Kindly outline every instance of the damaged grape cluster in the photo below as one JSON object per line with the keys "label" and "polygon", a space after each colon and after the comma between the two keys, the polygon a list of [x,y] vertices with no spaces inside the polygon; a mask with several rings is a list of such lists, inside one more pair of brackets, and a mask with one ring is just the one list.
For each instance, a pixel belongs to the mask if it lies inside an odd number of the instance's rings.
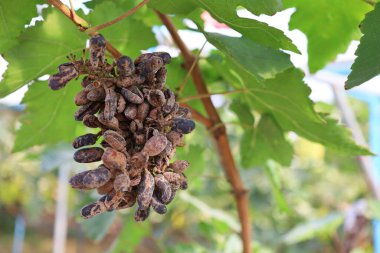
{"label": "damaged grape cluster", "polygon": [[174,92],[165,87],[167,69],[165,65],[171,62],[170,54],[163,52],[150,53],[142,54],[133,61],[127,56],[123,56],[110,63],[105,59],[106,41],[102,35],[96,35],[91,38],[89,47],[90,55],[89,59],[82,58],[78,60],[72,54],[69,58],[70,62],[58,66],[59,72],[49,78],[49,85],[51,89],[56,90],[62,88],[71,80],[76,78],[80,75],[85,75],[81,84],[83,88],[74,98],[74,102],[79,107],[74,116],[76,121],[82,121],[84,125],[90,128],[101,128],[97,134],[90,133],[77,137],[73,142],[73,147],[77,150],[74,155],[74,161],[82,163],[102,162],[96,169],[89,170],[76,174],[69,180],[72,188],[84,190],[95,189],[102,197],[82,208],[81,215],[85,218],[90,218],[103,212],[129,208],[137,204],[137,209],[134,216],[136,221],[143,221],[148,217],[151,208],[159,214],[164,214],[167,210],[166,206],[174,199],[177,190],[187,188],[187,179],[184,172],[190,164],[184,160],[178,160],[171,163],[176,151],[176,147],[184,147],[184,135],[190,133],[195,127],[195,123],[191,119],[191,112],[186,108],[178,105]]}

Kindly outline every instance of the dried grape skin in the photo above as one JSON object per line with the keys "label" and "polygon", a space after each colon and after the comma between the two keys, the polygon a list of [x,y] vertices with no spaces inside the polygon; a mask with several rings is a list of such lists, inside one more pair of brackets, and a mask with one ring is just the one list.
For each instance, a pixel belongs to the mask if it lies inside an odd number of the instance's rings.
{"label": "dried grape skin", "polygon": [[154,107],[159,107],[163,106],[166,102],[166,99],[164,93],[160,90],[151,90],[153,91],[149,91],[147,98],[148,102]]}
{"label": "dried grape skin", "polygon": [[129,187],[130,187],[130,183],[131,181],[128,175],[124,174],[120,174],[115,178],[114,183],[114,188],[116,192],[123,191],[128,191]]}
{"label": "dried grape skin", "polygon": [[145,120],[145,119],[149,113],[149,107],[150,107],[148,103],[144,102],[137,106],[137,109],[136,118],[141,121]]}
{"label": "dried grape skin", "polygon": [[148,208],[149,208],[150,202],[155,188],[154,179],[153,175],[147,170],[145,170],[144,175],[143,173],[142,179],[138,187],[138,195],[137,200],[139,207],[139,208],[144,210]]}
{"label": "dried grape skin", "polygon": [[155,212],[157,212],[159,214],[165,214],[167,211],[167,209],[164,203],[161,202],[157,197],[158,196],[153,195],[151,201],[151,206]]}
{"label": "dried grape skin", "polygon": [[82,121],[84,125],[90,128],[96,128],[101,126],[101,124],[98,119],[95,115],[88,114],[83,117],[83,121]]}
{"label": "dried grape skin", "polygon": [[134,104],[128,104],[125,109],[124,112],[125,117],[130,120],[132,120],[136,118],[137,112],[137,106]]}
{"label": "dried grape skin", "polygon": [[147,209],[143,209],[139,208],[136,210],[134,218],[136,222],[140,222],[145,221],[148,217],[150,212],[150,208],[148,207]]}
{"label": "dried grape skin", "polygon": [[126,171],[127,160],[124,154],[114,149],[110,148],[106,148],[103,155],[101,159],[106,167],[110,169],[112,172],[112,170],[121,171],[121,172]]}
{"label": "dried grape skin", "polygon": [[78,137],[74,140],[72,144],[73,148],[77,149],[84,146],[94,145],[96,142],[98,138],[98,136],[97,134],[93,134],[89,133],[91,134],[86,134]]}
{"label": "dried grape skin", "polygon": [[107,183],[102,186],[98,187],[97,190],[98,194],[102,195],[106,194],[110,192],[114,189],[113,184],[114,180],[109,180]]}
{"label": "dried grape skin", "polygon": [[174,147],[178,146],[179,147],[183,147],[185,144],[185,140],[184,135],[175,131],[170,131],[170,132],[166,134],[167,139],[172,143]]}
{"label": "dried grape skin", "polygon": [[163,203],[167,203],[169,200],[172,194],[172,190],[170,184],[165,178],[162,174],[157,174],[154,179],[155,179],[155,191],[157,195]]}
{"label": "dried grape skin", "polygon": [[101,148],[97,147],[91,147],[89,148],[85,148],[78,150],[74,153],[74,160],[79,163],[90,163],[98,161],[100,161],[104,152],[105,151]]}
{"label": "dried grape skin", "polygon": [[122,136],[118,133],[112,130],[107,130],[107,131],[103,133],[104,140],[113,148],[118,151],[121,151],[125,149],[127,143],[126,142],[123,136]]}
{"label": "dried grape skin", "polygon": [[69,185],[70,184],[72,188],[79,189],[85,189],[85,186],[83,184],[83,178],[86,177],[84,176],[90,172],[91,171],[85,171],[78,173],[71,177],[69,181]]}
{"label": "dried grape skin", "polygon": [[111,88],[107,88],[106,91],[106,96],[105,100],[104,111],[103,113],[106,120],[111,120],[114,116],[116,112],[117,108],[117,96],[115,91]]}
{"label": "dried grape skin", "polygon": [[117,107],[116,109],[117,113],[121,113],[125,110],[126,106],[126,102],[124,98],[121,94],[117,93]]}
{"label": "dried grape skin", "polygon": [[173,169],[174,172],[179,173],[183,173],[189,166],[190,165],[188,161],[184,160],[178,160],[174,162],[169,165],[170,168]]}
{"label": "dried grape skin", "polygon": [[135,104],[140,104],[144,102],[144,100],[143,96],[141,92],[137,87],[133,86],[132,87],[127,89],[125,88],[124,87],[121,91],[121,93],[128,102]]}
{"label": "dried grape skin", "polygon": [[84,176],[83,180],[83,184],[86,188],[90,189],[94,189],[100,187],[104,185],[110,180],[112,175],[111,174],[109,170],[103,166],[99,166],[98,168],[91,170]]}
{"label": "dried grape skin", "polygon": [[150,138],[146,143],[142,151],[144,153],[149,156],[155,156],[161,153],[165,148],[167,144],[167,139],[164,135],[160,134]]}
{"label": "dried grape skin", "polygon": [[81,92],[78,92],[74,98],[74,103],[78,106],[84,105],[90,102],[91,101],[87,99],[87,91],[83,90],[79,91]]}
{"label": "dried grape skin", "polygon": [[180,133],[187,134],[193,131],[195,127],[195,125],[194,121],[187,119],[179,118],[177,118],[173,120],[172,125],[172,130],[177,132]]}
{"label": "dried grape skin", "polygon": [[99,61],[104,64],[105,56],[106,41],[105,38],[100,34],[98,34],[93,36],[92,37],[90,40],[90,62],[93,67],[98,67],[99,63]]}
{"label": "dried grape skin", "polygon": [[127,77],[133,74],[135,67],[133,62],[131,58],[127,56],[123,56],[119,58],[116,63],[117,71],[120,77]]}
{"label": "dried grape skin", "polygon": [[106,93],[103,87],[100,86],[100,87],[95,88],[91,90],[87,93],[87,99],[90,101],[103,101],[105,99],[106,95]]}
{"label": "dried grape skin", "polygon": [[75,113],[74,116],[75,120],[80,121],[82,121],[85,116],[88,115],[92,115],[98,112],[101,106],[101,103],[95,102],[89,102],[88,104],[81,106],[78,109]]}

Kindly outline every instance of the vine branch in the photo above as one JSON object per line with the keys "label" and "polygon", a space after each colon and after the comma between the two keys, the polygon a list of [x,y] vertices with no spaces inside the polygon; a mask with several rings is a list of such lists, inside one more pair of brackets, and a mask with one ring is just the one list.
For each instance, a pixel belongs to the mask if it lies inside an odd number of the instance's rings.
{"label": "vine branch", "polygon": [[[72,21],[78,28],[82,32],[84,32],[90,36],[97,34],[97,31],[118,22],[124,18],[128,17],[151,0],[145,0],[138,5],[133,8],[117,18],[113,20],[95,27],[89,29],[89,23],[85,20],[79,16],[72,10],[70,9],[59,0],[47,0],[47,2],[54,6]],[[122,56],[122,54],[108,42],[106,44],[106,49],[111,53],[114,58],[118,58]]]}
{"label": "vine branch", "polygon": [[207,88],[198,64],[195,57],[187,47],[179,35],[176,28],[168,16],[156,11],[157,14],[168,30],[177,46],[180,50],[184,59],[184,67],[189,71],[194,63],[193,71],[191,71],[191,76],[192,78],[198,93],[201,96],[206,95],[201,99],[211,124],[205,126],[209,129],[213,129],[212,133],[219,153],[222,165],[227,179],[231,185],[237,207],[240,222],[242,230],[241,232],[241,236],[243,244],[243,252],[247,253],[251,252],[251,227],[249,217],[249,198],[247,190],[245,189],[234,160],[231,150],[225,126],[221,120],[219,115],[209,96]]}

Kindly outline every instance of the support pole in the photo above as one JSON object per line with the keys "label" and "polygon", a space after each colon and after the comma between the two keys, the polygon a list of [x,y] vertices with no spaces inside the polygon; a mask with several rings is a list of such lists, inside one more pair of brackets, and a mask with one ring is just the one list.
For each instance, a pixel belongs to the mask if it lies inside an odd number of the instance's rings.
{"label": "support pole", "polygon": [[70,168],[70,163],[63,163],[59,168],[59,172],[58,191],[56,208],[55,219],[54,234],[54,238],[53,253],[66,253],[65,246],[66,248],[67,226],[68,221],[67,214],[67,208],[68,190],[67,183],[69,178]]}

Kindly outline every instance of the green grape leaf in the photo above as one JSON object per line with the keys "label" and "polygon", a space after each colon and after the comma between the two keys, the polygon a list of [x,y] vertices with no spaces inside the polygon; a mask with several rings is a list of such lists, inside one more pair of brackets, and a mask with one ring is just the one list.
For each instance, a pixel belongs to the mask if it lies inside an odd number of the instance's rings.
{"label": "green grape leaf", "polygon": [[[259,44],[274,48],[280,48],[298,53],[298,49],[282,31],[268,25],[268,24],[249,18],[242,18],[238,16],[237,11],[238,7],[244,7],[249,11],[257,15],[262,14],[273,14],[282,8],[280,1],[276,0],[265,1],[265,0],[211,0],[188,0],[184,1],[162,0],[153,0],[149,6],[157,9],[164,13],[173,14],[190,14],[192,11],[192,17],[199,16],[199,12],[194,9],[201,8],[207,11],[218,21],[227,25],[241,34]],[[199,17],[194,18],[199,21]]]}
{"label": "green grape leaf", "polygon": [[22,103],[26,104],[25,114],[21,118],[21,127],[17,130],[15,144],[13,148],[15,152],[20,151],[35,145],[52,144],[62,141],[67,141],[71,142],[76,136],[75,128],[82,127],[82,125],[75,121],[73,116],[77,106],[73,103],[73,98],[77,92],[82,88],[77,82],[72,81],[64,88],[55,92],[49,88],[47,82],[42,82],[38,81],[31,85],[24,98]]}
{"label": "green grape leaf", "polygon": [[253,126],[253,125],[255,121],[254,117],[251,111],[250,112],[250,107],[243,101],[239,99],[236,99],[231,103],[230,108],[236,115],[241,123],[245,124],[247,126]]}
{"label": "green grape leaf", "polygon": [[249,101],[253,107],[262,111],[270,112],[275,118],[284,131],[293,131],[302,136],[312,141],[320,143],[330,148],[344,153],[355,154],[370,155],[371,153],[368,149],[354,143],[350,131],[342,126],[337,124],[337,121],[329,118],[324,115],[318,115],[314,110],[312,101],[308,97],[310,93],[310,89],[302,82],[303,73],[296,69],[292,69],[278,75],[273,79],[265,80],[265,87],[252,87],[248,95],[251,99]]}
{"label": "green grape leaf", "polygon": [[0,14],[1,18],[0,27],[0,53],[4,52],[8,49],[17,44],[17,38],[25,28],[25,25],[29,24],[32,18],[38,16],[37,9],[36,5],[45,2],[41,0],[30,0],[26,1],[22,0],[15,0],[9,1],[3,0],[5,1],[0,1]]}
{"label": "green grape leaf", "polygon": [[136,247],[140,244],[145,237],[149,235],[151,230],[149,222],[139,223],[134,221],[131,215],[124,221],[123,228],[114,245],[111,251],[113,253],[130,253],[135,252]]}
{"label": "green grape leaf", "polygon": [[[151,27],[147,26],[142,20],[138,19],[138,16],[132,16],[117,23],[101,31],[101,34],[116,48],[125,55],[127,55],[133,58],[141,54],[141,50],[146,50],[153,46],[157,45],[156,39]],[[116,17],[125,12],[125,9],[130,9],[134,7],[133,3],[128,3],[123,5],[123,8],[119,8],[119,4],[116,4],[110,1],[106,1],[95,6],[94,11],[90,13],[87,19],[91,24],[96,25],[101,24],[110,20],[110,17]]]}
{"label": "green grape leaf", "polygon": [[[257,3],[263,1],[234,0],[195,0],[201,8],[206,10],[218,21],[227,25],[240,33],[245,37],[259,44],[277,49],[280,48],[298,53],[298,50],[288,37],[286,37],[282,31],[270,26],[267,24],[253,19],[245,18],[240,18],[237,14],[236,7],[242,6],[252,11],[257,9]],[[256,11],[254,13],[258,14],[260,12]]]}
{"label": "green grape leaf", "polygon": [[239,38],[226,36],[214,33],[204,33],[209,42],[211,43],[238,65],[240,69],[258,80],[272,78],[277,74],[282,72],[292,67],[289,55],[277,50],[260,45],[244,37]]}
{"label": "green grape leaf", "polygon": [[316,1],[294,0],[283,0],[285,8],[295,7],[296,11],[292,16],[289,25],[291,29],[299,29],[305,34],[308,40],[308,50],[309,68],[311,72],[315,72],[325,66],[326,64],[335,59],[336,55],[345,51],[350,43],[355,37],[358,31],[358,27],[366,12],[372,8],[364,1],[358,0],[348,0],[343,2],[340,0],[324,0]]}
{"label": "green grape leaf", "polygon": [[292,145],[285,139],[283,130],[281,128],[269,114],[263,114],[257,127],[258,128],[247,129],[243,135],[240,142],[241,162],[243,167],[248,168],[265,164],[267,160],[271,159],[285,166],[289,166],[291,162],[293,153]]}
{"label": "green grape leaf", "polygon": [[377,3],[374,10],[368,13],[365,18],[361,26],[361,28],[363,35],[360,41],[359,47],[355,53],[358,57],[356,58],[354,63],[351,68],[352,70],[348,77],[345,88],[349,89],[359,85],[368,80],[380,74],[380,50],[379,52],[378,47],[380,40],[380,33],[378,25],[380,21],[380,3]]}
{"label": "green grape leaf", "polygon": [[2,55],[9,63],[8,67],[0,84],[0,98],[5,96],[13,92],[21,87],[46,74],[57,72],[57,66],[67,61],[66,56],[71,53],[79,54],[85,46],[86,35],[79,32],[69,19],[68,19],[58,11],[55,10],[46,16],[44,22],[37,22],[35,26],[25,30],[19,38],[20,43]]}
{"label": "green grape leaf", "polygon": [[[278,11],[282,10],[282,5],[281,0],[230,0],[227,6],[221,6],[225,4],[223,1],[219,1],[219,3],[217,12],[222,14],[231,13],[232,11],[236,11],[238,7],[242,6],[254,14],[257,15],[263,14],[272,15]],[[210,0],[183,0],[179,1],[171,0],[151,0],[148,6],[149,6],[167,14],[187,14],[193,11],[199,4],[204,5],[212,5],[218,2]]]}
{"label": "green grape leaf", "polygon": [[[249,90],[241,94],[239,99],[244,99],[252,109],[264,113],[271,113],[283,131],[293,131],[302,136],[312,141],[320,143],[341,153],[369,155],[373,154],[367,148],[357,145],[352,139],[350,131],[341,125],[337,124],[337,121],[327,117],[326,115],[319,115],[314,109],[313,103],[309,98],[311,90],[303,81],[304,74],[300,70],[293,68],[278,74],[273,78],[259,82],[247,71],[237,64],[229,57],[225,62],[219,57],[214,56],[208,59],[213,65],[216,71],[220,72],[224,78],[228,81],[236,88],[245,88]],[[246,133],[245,140],[254,134]]]}
{"label": "green grape leaf", "polygon": [[151,8],[156,9],[161,12],[163,13],[170,14],[187,14],[191,12],[198,7],[197,6],[193,1],[194,0],[183,0],[179,1],[175,0],[151,0],[148,5]]}

